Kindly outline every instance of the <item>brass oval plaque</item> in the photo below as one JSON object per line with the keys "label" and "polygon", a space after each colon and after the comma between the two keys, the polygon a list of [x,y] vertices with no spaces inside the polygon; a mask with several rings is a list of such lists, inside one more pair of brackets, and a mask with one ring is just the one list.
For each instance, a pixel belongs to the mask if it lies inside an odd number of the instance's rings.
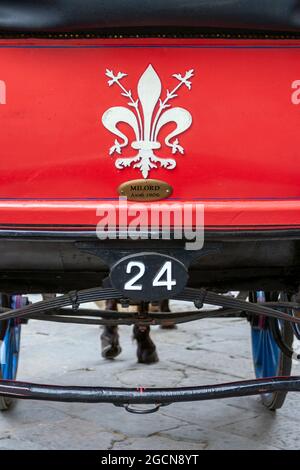
{"label": "brass oval plaque", "polygon": [[166,182],[154,179],[137,179],[124,182],[118,187],[118,191],[121,196],[126,196],[128,200],[144,202],[151,201],[155,201],[167,198],[172,194],[173,188]]}

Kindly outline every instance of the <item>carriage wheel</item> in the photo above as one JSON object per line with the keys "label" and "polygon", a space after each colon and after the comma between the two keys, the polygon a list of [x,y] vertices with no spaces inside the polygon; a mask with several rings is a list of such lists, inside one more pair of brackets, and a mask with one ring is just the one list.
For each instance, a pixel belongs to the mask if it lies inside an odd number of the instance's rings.
{"label": "carriage wheel", "polygon": [[[15,380],[17,373],[18,363],[20,348],[21,324],[16,318],[12,320],[0,322],[0,334],[2,341],[0,351],[0,378],[7,380]],[[27,299],[19,295],[11,296],[1,295],[1,306],[8,306],[12,308],[18,308],[27,304]],[[8,409],[14,401],[13,399],[5,397],[0,397],[0,410],[3,411]]]}
{"label": "carriage wheel", "polygon": [[[282,352],[275,341],[272,329],[272,322],[278,322],[278,324],[283,342],[288,348],[292,348],[293,338],[293,330],[290,323],[267,318],[264,316],[256,316],[251,319],[252,352],[254,367],[256,378],[279,376],[291,376],[292,359]],[[275,410],[281,408],[286,398],[287,392],[273,392],[275,393],[261,394],[263,404],[270,410]],[[249,297],[250,302],[278,301],[278,299],[287,300],[285,293],[269,293],[260,291],[258,292],[250,292]]]}

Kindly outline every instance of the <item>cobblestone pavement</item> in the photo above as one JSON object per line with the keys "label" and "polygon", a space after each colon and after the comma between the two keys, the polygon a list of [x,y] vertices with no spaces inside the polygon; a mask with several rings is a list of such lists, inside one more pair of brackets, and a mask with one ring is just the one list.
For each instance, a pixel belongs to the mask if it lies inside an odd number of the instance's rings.
{"label": "cobblestone pavement", "polygon": [[[2,413],[0,417],[0,449],[189,449],[193,450],[212,449],[299,449],[300,397],[295,393],[290,393],[283,408],[275,414],[263,408],[258,397],[250,397],[171,405],[152,415],[136,416],[112,405],[100,404],[81,404],[27,401],[19,401],[11,411]],[[250,347],[250,329],[246,321],[241,319],[208,319],[181,325],[176,330],[162,330],[156,327],[152,329],[152,336],[158,348],[160,362],[152,366],[137,365],[134,345],[131,338],[131,327],[121,327],[120,332],[123,352],[114,362],[106,362],[101,358],[99,343],[99,327],[70,325],[32,321],[23,327],[21,358],[19,372],[19,379],[48,383],[80,385],[149,386],[182,386],[217,383],[253,377]],[[295,364],[292,372],[300,374],[299,365]]]}

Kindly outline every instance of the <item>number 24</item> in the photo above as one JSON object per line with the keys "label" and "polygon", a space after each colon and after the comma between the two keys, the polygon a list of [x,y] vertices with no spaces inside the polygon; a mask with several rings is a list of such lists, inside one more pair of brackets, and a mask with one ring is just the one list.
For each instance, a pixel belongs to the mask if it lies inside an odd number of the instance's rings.
{"label": "number 24", "polygon": [[[166,287],[168,291],[172,290],[172,287],[176,285],[176,280],[172,279],[172,265],[171,261],[166,261],[155,276],[152,282],[152,287]],[[133,276],[130,280],[125,283],[124,288],[126,290],[137,290],[141,291],[143,287],[142,284],[136,284],[137,281],[142,278],[146,270],[146,265],[142,262],[136,261],[132,261],[127,264],[126,269],[126,273],[129,274],[131,273],[133,268],[138,268],[139,272]],[[162,279],[164,275],[165,275],[165,279]]]}

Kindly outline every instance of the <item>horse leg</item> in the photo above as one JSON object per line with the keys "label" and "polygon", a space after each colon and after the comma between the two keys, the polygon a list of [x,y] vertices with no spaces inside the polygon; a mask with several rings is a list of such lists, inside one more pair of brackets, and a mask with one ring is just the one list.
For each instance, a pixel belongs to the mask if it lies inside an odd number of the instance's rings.
{"label": "horse leg", "polygon": [[159,360],[156,350],[156,347],[150,336],[150,326],[144,326],[134,325],[133,330],[133,337],[137,342],[137,355],[138,363],[150,364],[158,362]]}
{"label": "horse leg", "polygon": [[[169,307],[169,301],[170,300],[166,299],[162,301],[160,306],[161,308],[161,312],[171,312],[170,308]],[[171,321],[167,321],[160,326],[163,329],[176,329],[177,327],[175,323],[170,320]]]}
{"label": "horse leg", "polygon": [[[101,335],[101,347],[102,357],[106,359],[113,359],[120,354],[122,350],[119,341],[118,326],[107,326],[107,325],[103,327],[103,331]],[[117,310],[117,302],[113,300],[108,300],[105,304],[105,310]]]}

